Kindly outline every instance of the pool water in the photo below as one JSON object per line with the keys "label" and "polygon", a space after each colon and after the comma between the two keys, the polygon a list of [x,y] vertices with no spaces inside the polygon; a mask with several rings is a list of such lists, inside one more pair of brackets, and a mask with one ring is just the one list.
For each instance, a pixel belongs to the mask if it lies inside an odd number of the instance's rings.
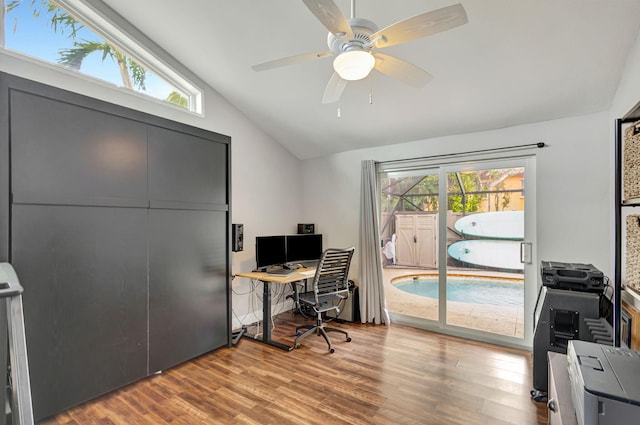
{"label": "pool water", "polygon": [[[522,306],[524,302],[524,284],[520,281],[515,283],[495,280],[468,278],[460,278],[456,277],[447,279],[447,300],[479,304],[484,304],[504,306]],[[420,278],[416,279],[403,280],[393,285],[403,291],[412,294],[435,299],[438,299],[438,282],[437,278]]]}

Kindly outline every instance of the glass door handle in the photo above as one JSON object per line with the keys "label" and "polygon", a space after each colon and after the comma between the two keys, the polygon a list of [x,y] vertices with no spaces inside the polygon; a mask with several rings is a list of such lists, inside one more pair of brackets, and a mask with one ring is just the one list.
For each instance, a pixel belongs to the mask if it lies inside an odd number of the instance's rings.
{"label": "glass door handle", "polygon": [[532,243],[530,242],[521,242],[520,245],[520,262],[523,264],[532,264]]}

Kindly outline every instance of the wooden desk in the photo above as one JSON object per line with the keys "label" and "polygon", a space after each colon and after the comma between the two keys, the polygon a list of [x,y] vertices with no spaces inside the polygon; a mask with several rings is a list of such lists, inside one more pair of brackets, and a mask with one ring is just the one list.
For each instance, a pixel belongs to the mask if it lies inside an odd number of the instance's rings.
{"label": "wooden desk", "polygon": [[234,274],[237,277],[241,277],[261,281],[263,284],[263,330],[262,337],[245,333],[244,336],[290,352],[294,348],[271,339],[271,283],[286,284],[311,278],[315,275],[315,269],[304,268],[287,275],[274,275],[263,272],[246,272]]}

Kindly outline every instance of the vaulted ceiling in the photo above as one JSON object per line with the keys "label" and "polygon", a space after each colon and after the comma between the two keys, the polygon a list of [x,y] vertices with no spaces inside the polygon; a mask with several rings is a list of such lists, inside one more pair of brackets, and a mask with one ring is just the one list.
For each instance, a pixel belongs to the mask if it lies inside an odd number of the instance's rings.
{"label": "vaulted ceiling", "polygon": [[[640,25],[640,0],[461,0],[469,23],[445,32],[384,49],[385,53],[401,58],[428,71],[435,78],[421,89],[409,86],[375,71],[366,79],[348,84],[338,103],[321,104],[326,84],[333,73],[332,57],[261,72],[251,70],[251,65],[297,54],[327,50],[327,31],[301,0],[193,0],[180,2],[164,0],[103,0],[112,8],[204,80],[268,134],[301,159],[356,149],[447,135],[487,130],[608,110],[617,88],[630,48],[634,45]],[[424,12],[455,4],[457,0],[361,0],[356,3],[356,17],[372,20],[380,28]],[[350,0],[334,0],[346,18],[350,17]]]}

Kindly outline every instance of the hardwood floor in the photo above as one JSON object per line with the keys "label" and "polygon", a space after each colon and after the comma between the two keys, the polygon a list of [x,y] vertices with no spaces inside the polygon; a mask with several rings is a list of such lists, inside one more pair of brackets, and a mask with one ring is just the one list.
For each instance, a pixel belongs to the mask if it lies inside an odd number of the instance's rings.
{"label": "hardwood floor", "polygon": [[[532,401],[529,396],[532,381],[530,352],[504,348],[397,325],[381,326],[354,324],[338,324],[349,331],[353,342],[346,343],[340,334],[331,334],[336,352],[330,355],[322,338],[311,336],[304,340],[300,349],[287,352],[244,338],[234,348],[223,348],[45,420],[41,424],[107,425],[112,424],[253,424],[257,425],[304,424],[394,424],[522,425],[547,424],[546,405]],[[288,312],[277,316],[274,337],[283,342],[292,341],[295,326],[301,323],[301,317]]]}

